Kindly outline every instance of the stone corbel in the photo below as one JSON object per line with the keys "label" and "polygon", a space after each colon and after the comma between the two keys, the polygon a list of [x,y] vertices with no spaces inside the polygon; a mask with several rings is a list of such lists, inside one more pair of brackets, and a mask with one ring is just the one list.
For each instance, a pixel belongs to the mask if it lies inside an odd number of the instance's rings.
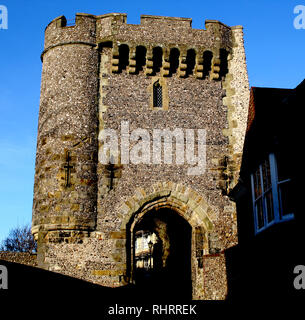
{"label": "stone corbel", "polygon": [[198,79],[202,79],[203,77],[203,68],[204,70],[203,61],[203,51],[201,51],[197,53],[196,58],[195,72],[194,73],[196,78]]}
{"label": "stone corbel", "polygon": [[131,74],[135,74],[136,72],[136,48],[134,47],[135,48],[130,48],[129,56],[129,60],[128,73]]}
{"label": "stone corbel", "polygon": [[153,57],[152,48],[147,48],[146,57],[146,63],[145,74],[148,75],[152,75],[153,73]]}
{"label": "stone corbel", "polygon": [[162,76],[168,77],[169,75],[170,67],[169,54],[169,50],[165,49],[164,52],[163,56],[162,69],[162,73],[161,71]]}
{"label": "stone corbel", "polygon": [[117,44],[115,43],[113,43],[112,54],[112,65],[111,69],[112,73],[118,73],[119,71],[119,49]]}
{"label": "stone corbel", "polygon": [[186,50],[182,50],[184,51],[181,51],[179,62],[179,68],[178,72],[179,76],[180,77],[182,78],[186,76],[187,65],[186,60],[187,53]]}
{"label": "stone corbel", "polygon": [[213,55],[212,63],[211,74],[210,76],[211,80],[219,80],[220,74],[219,76],[220,69],[221,59],[220,61],[219,53],[216,54],[218,55]]}

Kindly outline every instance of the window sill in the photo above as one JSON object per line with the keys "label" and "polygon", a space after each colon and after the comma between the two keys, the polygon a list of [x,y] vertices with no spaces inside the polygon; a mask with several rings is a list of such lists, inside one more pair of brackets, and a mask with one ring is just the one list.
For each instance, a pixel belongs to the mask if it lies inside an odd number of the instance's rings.
{"label": "window sill", "polygon": [[294,219],[294,214],[292,213],[284,216],[279,220],[275,220],[271,222],[265,226],[259,229],[260,230],[255,230],[255,236],[268,229],[274,225],[281,224],[281,223],[290,221]]}

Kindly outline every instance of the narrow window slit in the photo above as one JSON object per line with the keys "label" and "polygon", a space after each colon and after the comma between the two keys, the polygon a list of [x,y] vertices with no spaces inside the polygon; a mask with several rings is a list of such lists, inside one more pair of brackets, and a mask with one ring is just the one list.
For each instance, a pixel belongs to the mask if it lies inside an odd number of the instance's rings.
{"label": "narrow window slit", "polygon": [[66,163],[64,167],[65,171],[65,187],[67,188],[71,187],[71,168],[72,170],[73,166],[71,166],[71,158],[70,153],[71,152],[67,151],[65,156],[66,158]]}
{"label": "narrow window slit", "polygon": [[169,60],[170,60],[170,73],[169,71],[170,76],[176,73],[179,66],[179,59],[180,53],[178,49],[177,48],[173,48],[172,50],[171,48]]}
{"label": "narrow window slit", "polygon": [[156,108],[162,108],[163,104],[162,97],[162,86],[160,84],[158,79],[154,84],[153,87],[153,106]]}
{"label": "narrow window slit", "polygon": [[207,78],[209,75],[211,70],[212,60],[213,55],[211,51],[205,51],[203,54],[203,78]]}
{"label": "narrow window slit", "polygon": [[161,47],[157,47],[153,48],[153,73],[155,74],[159,73],[162,66],[163,52]]}
{"label": "narrow window slit", "polygon": [[145,66],[146,62],[146,48],[143,46],[137,46],[136,49],[136,73],[140,73],[138,72],[143,71],[143,67]]}
{"label": "narrow window slit", "polygon": [[220,67],[219,78],[222,79],[223,77],[223,80],[228,72],[228,52],[224,49],[220,49]]}
{"label": "narrow window slit", "polygon": [[187,51],[186,62],[187,66],[186,73],[186,77],[193,74],[194,66],[195,68],[196,58],[196,54],[194,49],[190,49]]}
{"label": "narrow window slit", "polygon": [[119,46],[119,72],[122,72],[122,70],[126,70],[126,68],[129,64],[129,47],[127,45],[123,44]]}

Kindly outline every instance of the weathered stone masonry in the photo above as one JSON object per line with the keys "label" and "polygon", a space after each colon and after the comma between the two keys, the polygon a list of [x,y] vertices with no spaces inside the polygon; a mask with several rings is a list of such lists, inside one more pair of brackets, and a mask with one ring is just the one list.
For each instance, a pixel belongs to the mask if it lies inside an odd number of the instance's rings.
{"label": "weathered stone masonry", "polygon": [[[235,206],[226,195],[237,181],[247,117],[247,109],[249,92],[242,31],[241,27],[229,27],[217,21],[206,20],[206,30],[191,29],[191,19],[150,16],[141,16],[141,25],[126,24],[126,14],[115,14],[97,16],[86,14],[76,14],[75,26],[67,26],[65,17],[56,18],[46,27],[44,51],[41,56],[43,63],[35,177],[32,231],[38,241],[38,262],[41,267],[108,286],[120,286],[132,281],[132,262],[133,230],[138,221],[148,212],[165,208],[173,210],[187,221],[192,228],[192,287],[194,299],[224,299],[227,293],[225,262],[223,251],[237,243]],[[98,162],[99,145],[98,133],[105,128],[120,130],[121,120],[129,121],[130,131],[137,128],[147,129],[151,133],[153,129],[207,129],[207,171],[202,175],[190,176],[185,173],[188,165],[164,164],[115,165],[111,168]],[[153,86],[158,80],[162,89],[162,108],[154,107]]]}

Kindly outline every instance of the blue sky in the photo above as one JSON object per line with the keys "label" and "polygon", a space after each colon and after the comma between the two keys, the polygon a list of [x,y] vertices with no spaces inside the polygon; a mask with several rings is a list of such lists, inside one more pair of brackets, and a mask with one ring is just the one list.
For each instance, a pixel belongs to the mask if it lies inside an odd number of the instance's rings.
{"label": "blue sky", "polygon": [[0,30],[0,108],[1,112],[0,121],[0,240],[6,237],[10,229],[31,222],[35,155],[40,88],[41,68],[40,54],[43,48],[44,27],[57,16],[65,15],[67,19],[74,19],[76,11],[98,15],[111,12],[120,12],[127,13],[127,23],[139,24],[141,14],[161,15],[193,18],[193,28],[204,28],[204,19],[218,20],[231,26],[236,25],[244,25],[246,55],[250,85],[271,87],[294,88],[305,78],[304,54],[305,50],[305,29],[294,29],[293,21],[296,16],[293,12],[295,5],[305,5],[305,0],[254,0],[182,1],[178,0],[130,1],[82,1],[78,0],[70,1],[46,1],[0,0],[0,5],[5,5],[8,10],[8,30]]}

